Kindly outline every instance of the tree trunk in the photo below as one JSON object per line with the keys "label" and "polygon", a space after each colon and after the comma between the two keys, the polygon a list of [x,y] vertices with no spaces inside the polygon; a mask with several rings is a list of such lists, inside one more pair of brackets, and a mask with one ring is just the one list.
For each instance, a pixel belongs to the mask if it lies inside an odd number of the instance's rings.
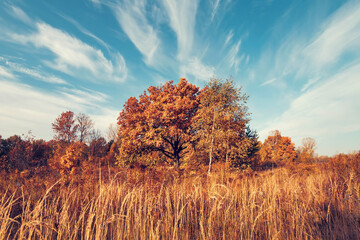
{"label": "tree trunk", "polygon": [[229,145],[229,140],[227,134],[226,136],[226,159],[225,157],[226,162],[225,160],[225,165],[228,166],[229,164],[228,159]]}
{"label": "tree trunk", "polygon": [[209,175],[211,171],[212,157],[213,147],[214,137],[215,121],[215,115],[216,111],[214,107],[213,125],[212,123],[211,141],[210,147],[209,160],[209,166],[208,173]]}
{"label": "tree trunk", "polygon": [[177,170],[179,168],[179,164],[180,158],[179,154],[175,154],[174,161],[174,166]]}
{"label": "tree trunk", "polygon": [[209,164],[208,173],[209,175],[211,171],[212,157],[213,143],[214,138],[212,134],[211,139],[210,151],[209,156]]}

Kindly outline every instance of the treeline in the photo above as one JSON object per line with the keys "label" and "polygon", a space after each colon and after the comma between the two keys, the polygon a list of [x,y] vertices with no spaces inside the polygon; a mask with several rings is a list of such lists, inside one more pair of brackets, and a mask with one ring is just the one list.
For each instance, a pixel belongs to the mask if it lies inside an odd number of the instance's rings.
{"label": "treeline", "polygon": [[175,84],[171,81],[159,87],[149,87],[139,98],[132,97],[128,99],[118,117],[117,127],[110,128],[111,139],[107,141],[99,132],[95,130],[93,122],[88,115],[81,113],[76,114],[70,111],[62,112],[51,126],[55,133],[53,140],[47,141],[34,139],[31,135],[22,137],[15,135],[6,139],[0,138],[0,170],[7,173],[16,172],[32,172],[37,169],[51,169],[62,176],[68,178],[89,169],[95,169],[102,166],[115,167],[139,167],[144,168],[162,165],[174,166],[175,169],[184,168],[198,169],[206,167],[210,174],[213,163],[220,163],[229,169],[260,169],[271,168],[289,163],[311,163],[322,160],[315,156],[316,142],[310,138],[303,139],[303,146],[296,149],[290,138],[282,135],[279,131],[274,131],[262,144],[258,138],[258,134],[249,127],[250,120],[247,105],[248,96],[229,79],[225,80],[213,79],[202,89],[188,82],[182,78],[179,83]]}

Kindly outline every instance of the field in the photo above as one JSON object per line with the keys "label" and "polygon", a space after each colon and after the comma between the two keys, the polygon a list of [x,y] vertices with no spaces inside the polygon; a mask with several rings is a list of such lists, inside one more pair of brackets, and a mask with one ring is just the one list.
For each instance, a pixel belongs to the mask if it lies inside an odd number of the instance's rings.
{"label": "field", "polygon": [[58,181],[50,186],[50,181],[46,181],[27,179],[14,185],[2,183],[2,191],[0,203],[0,239],[191,239],[360,239],[360,180],[356,169],[346,168],[342,169],[338,166],[325,167],[320,165],[287,166],[265,171],[227,171],[222,165],[214,166],[214,172],[209,176],[205,170],[179,172],[171,168],[144,169],[138,168],[120,169],[109,174],[106,169],[100,169],[93,180],[80,179],[70,182]]}

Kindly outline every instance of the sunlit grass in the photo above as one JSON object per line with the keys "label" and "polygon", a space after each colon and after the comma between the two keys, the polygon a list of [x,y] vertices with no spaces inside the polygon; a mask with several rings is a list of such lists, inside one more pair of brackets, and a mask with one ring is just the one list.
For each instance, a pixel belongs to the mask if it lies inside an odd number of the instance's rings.
{"label": "sunlit grass", "polygon": [[249,174],[216,172],[209,176],[202,174],[184,177],[174,176],[165,172],[158,172],[161,176],[155,179],[156,175],[136,170],[129,170],[125,177],[123,173],[107,181],[89,188],[79,185],[57,183],[46,191],[40,199],[34,199],[19,188],[16,193],[5,193],[0,201],[0,239],[183,239],[360,239],[360,181],[351,173],[344,181],[331,172],[319,171],[304,175],[289,172],[289,170],[283,168],[261,173]]}

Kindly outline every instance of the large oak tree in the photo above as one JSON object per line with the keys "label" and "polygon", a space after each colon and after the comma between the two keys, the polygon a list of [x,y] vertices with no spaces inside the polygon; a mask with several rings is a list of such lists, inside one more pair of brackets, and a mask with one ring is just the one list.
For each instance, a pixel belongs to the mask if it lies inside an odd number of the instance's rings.
{"label": "large oak tree", "polygon": [[119,160],[121,161],[135,155],[139,156],[153,152],[159,152],[166,156],[177,167],[179,166],[181,157],[182,157],[192,138],[195,133],[192,127],[192,122],[199,106],[199,101],[198,96],[199,92],[199,88],[192,84],[188,83],[186,79],[181,78],[179,84],[173,84],[173,81],[168,82],[162,86],[158,87],[151,86],[138,99],[134,97],[129,98],[118,118],[118,123],[119,127],[118,136],[121,143],[119,151]]}

